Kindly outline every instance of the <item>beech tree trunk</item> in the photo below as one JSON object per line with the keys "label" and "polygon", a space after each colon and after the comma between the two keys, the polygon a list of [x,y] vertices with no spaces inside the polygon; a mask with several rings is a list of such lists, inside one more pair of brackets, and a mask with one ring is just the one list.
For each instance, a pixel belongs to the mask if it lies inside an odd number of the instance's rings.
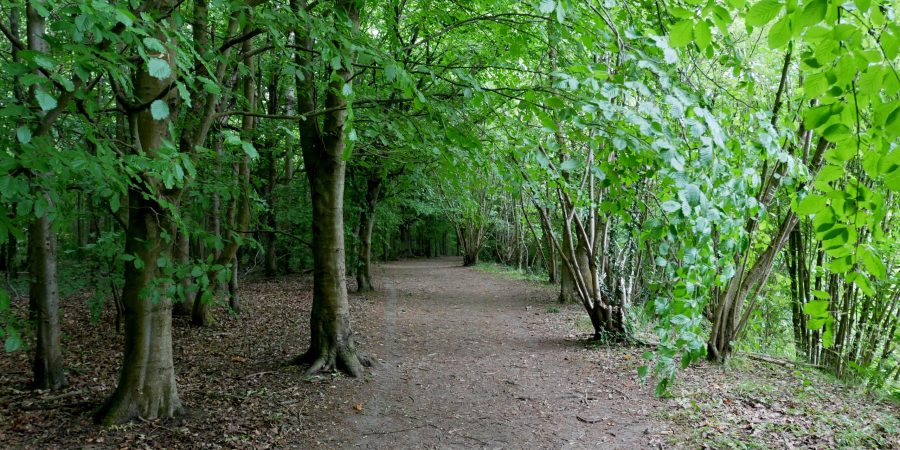
{"label": "beech tree trunk", "polygon": [[172,300],[165,296],[163,287],[153,290],[160,294],[158,298],[148,297],[146,293],[157,273],[157,261],[161,256],[166,257],[170,252],[161,235],[165,228],[171,228],[168,215],[155,201],[147,199],[139,188],[130,188],[129,193],[129,217],[126,238],[125,254],[134,256],[143,263],[139,269],[132,260],[125,265],[125,284],[122,296],[124,308],[125,338],[124,357],[116,390],[96,414],[97,421],[105,425],[122,423],[137,417],[149,418],[172,417],[183,410],[178,394],[172,356],[171,315]]}
{"label": "beech tree trunk", "polygon": [[[33,220],[29,228],[29,298],[32,319],[34,320],[37,337],[33,363],[33,386],[38,389],[48,389],[57,390],[67,385],[64,371],[60,340],[58,305],[59,305],[56,260],[57,240],[47,211]],[[34,52],[45,53],[48,48],[45,38],[45,21],[30,1],[26,8],[28,49]],[[37,198],[43,198],[49,207],[52,206],[52,199],[42,188],[37,188],[32,190]],[[30,95],[33,100],[35,92],[33,87]]]}
{"label": "beech tree trunk", "polygon": [[359,235],[359,240],[358,269],[356,274],[357,284],[357,290],[360,292],[373,291],[374,289],[372,282],[371,270],[372,236],[375,222],[375,218],[377,203],[379,199],[382,183],[381,177],[375,174],[367,180],[367,190],[365,194],[364,204],[360,214]]}
{"label": "beech tree trunk", "polygon": [[[45,214],[31,223],[29,230],[29,295],[32,315],[36,329],[36,343],[33,364],[33,387],[37,389],[59,390],[67,385],[60,343],[60,335],[58,305],[59,306],[56,260],[57,239],[48,216]],[[41,193],[50,202],[49,196]]]}
{"label": "beech tree trunk", "polygon": [[[134,260],[126,262],[122,300],[124,306],[125,344],[118,384],[113,394],[96,413],[95,420],[106,425],[121,423],[139,417],[147,418],[172,417],[184,410],[178,395],[172,355],[171,313],[172,300],[166,296],[166,286],[152,286],[153,280],[158,276],[157,263],[161,258],[171,260],[171,245],[164,242],[163,233],[174,236],[175,230],[171,218],[172,209],[177,208],[179,190],[165,190],[161,182],[150,173],[145,173],[128,188],[128,224],[125,239],[125,255],[134,256]],[[177,108],[171,107],[170,117],[155,121],[147,107],[124,105],[129,112],[128,117],[134,151],[153,159],[165,140],[169,138],[168,127],[170,118],[177,115]],[[174,75],[162,80],[150,75],[146,66],[142,64],[135,73],[133,84],[137,105],[148,105],[152,99],[159,99],[173,106],[171,85],[174,81]],[[153,3],[148,9],[150,15],[174,7],[170,2]],[[174,68],[175,56],[170,50],[170,54],[158,55]],[[159,203],[156,198],[165,198],[167,205]],[[157,37],[165,41],[165,36],[161,34]]]}
{"label": "beech tree trunk", "polygon": [[[313,302],[310,318],[310,348],[292,361],[297,364],[308,365],[306,374],[311,375],[321,371],[340,371],[354,377],[362,375],[364,363],[369,363],[358,355],[353,341],[346,281],[343,211],[345,168],[344,154],[345,146],[344,127],[347,115],[346,101],[341,94],[344,84],[351,83],[351,68],[343,66],[333,73],[329,80],[324,107],[331,112],[325,114],[321,128],[317,120],[300,121],[300,142],[312,199]],[[299,110],[306,111],[316,110],[316,91],[313,67],[307,52],[298,52],[296,57],[304,75],[297,85]],[[337,0],[334,9],[346,15],[356,28],[359,22],[358,2],[351,0]],[[300,47],[312,51],[314,42],[305,30],[298,30],[295,36]],[[297,8],[305,8],[306,0],[300,0],[291,5]],[[342,42],[334,42],[340,51],[344,51]]]}
{"label": "beech tree trunk", "polygon": [[[227,244],[214,260],[214,265],[224,266],[230,264],[231,278],[229,285],[229,308],[236,313],[240,312],[239,299],[237,295],[237,253],[240,247],[240,240],[237,235],[246,232],[250,221],[250,158],[245,152],[236,167],[235,173],[239,186],[238,196],[232,205],[232,215],[230,219],[231,235]],[[210,312],[210,307],[218,287],[218,281],[217,272],[212,270],[207,273],[209,284],[204,288],[198,288],[192,311],[191,323],[195,326],[206,327],[211,325],[212,319]],[[255,75],[255,58],[250,58],[247,62],[249,68],[248,73],[243,79],[243,90],[249,111],[255,111],[257,107]],[[242,140],[251,140],[251,135],[256,125],[256,118],[245,114],[242,118]],[[245,41],[242,45],[243,53],[249,53],[252,48],[252,38]],[[209,291],[214,295],[205,295]]]}
{"label": "beech tree trunk", "polygon": [[[194,300],[192,289],[193,282],[189,274],[175,281],[179,283],[181,292],[180,301],[174,303],[173,308],[173,314],[182,316],[186,316],[191,314],[193,308]],[[190,238],[188,234],[179,231],[176,239],[174,255],[175,261],[180,265],[187,265],[190,261]]]}

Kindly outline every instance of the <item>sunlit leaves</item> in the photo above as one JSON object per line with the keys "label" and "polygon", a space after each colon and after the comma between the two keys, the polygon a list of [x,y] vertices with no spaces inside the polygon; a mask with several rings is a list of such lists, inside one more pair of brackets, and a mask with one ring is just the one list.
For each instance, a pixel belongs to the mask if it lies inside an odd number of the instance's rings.
{"label": "sunlit leaves", "polygon": [[768,33],[767,41],[769,48],[776,49],[782,47],[788,43],[791,38],[790,17],[785,16],[774,24],[770,29]]}
{"label": "sunlit leaves", "polygon": [[809,0],[798,14],[795,14],[796,20],[796,26],[800,28],[806,28],[821,22],[825,17],[828,1],[826,0]]}
{"label": "sunlit leaves", "polygon": [[746,14],[745,21],[748,26],[758,26],[765,25],[777,16],[783,7],[783,5],[778,0],[762,0],[752,5]]}
{"label": "sunlit leaves", "polygon": [[683,20],[673,25],[669,31],[669,44],[674,48],[679,48],[687,45],[693,40],[693,29],[694,23],[690,20]]}
{"label": "sunlit leaves", "polygon": [[28,127],[23,125],[16,129],[16,134],[18,141],[22,144],[26,144],[30,142],[32,138],[32,132]]}

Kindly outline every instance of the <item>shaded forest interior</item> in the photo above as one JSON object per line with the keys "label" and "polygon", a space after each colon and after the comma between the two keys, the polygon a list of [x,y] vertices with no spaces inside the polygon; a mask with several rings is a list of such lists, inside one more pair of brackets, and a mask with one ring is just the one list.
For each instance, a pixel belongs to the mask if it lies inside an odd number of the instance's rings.
{"label": "shaded forest interior", "polygon": [[[747,364],[779,368],[772,374],[785,398],[798,379],[824,393],[846,386],[833,417],[864,397],[876,403],[875,419],[854,436],[834,432],[823,442],[804,434],[825,419],[811,417],[782,445],[899,447],[895,409],[900,396],[900,201],[900,4],[886,0],[572,1],[568,0],[433,2],[422,0],[174,0],[67,2],[55,0],[9,0],[0,5],[0,142],[0,333],[4,389],[0,402],[15,407],[0,435],[18,445],[67,444],[65,437],[29,441],[10,429],[27,425],[32,409],[52,424],[55,406],[77,409],[103,427],[83,428],[102,434],[123,424],[193,425],[191,414],[215,399],[198,395],[194,382],[208,386],[210,373],[237,373],[229,383],[261,382],[274,373],[282,390],[308,382],[296,396],[325,396],[315,383],[338,382],[341,400],[368,386],[350,379],[384,382],[399,373],[384,369],[384,360],[401,357],[371,346],[375,335],[416,328],[423,306],[440,309],[454,343],[484,314],[504,325],[529,325],[530,316],[510,316],[521,307],[543,318],[533,331],[580,343],[585,348],[540,348],[544,364],[561,364],[550,353],[609,369],[609,394],[633,400],[652,392],[662,403],[681,396],[695,403],[682,415],[647,410],[627,412],[648,431],[617,427],[621,444],[693,445],[706,439],[678,429],[678,419],[705,417],[715,446],[773,444],[773,424],[760,436],[722,433],[711,421],[734,392],[712,382]],[[730,421],[775,424],[801,406],[753,400],[773,414]],[[440,433],[434,445],[517,445],[494,436],[469,434],[461,444]],[[435,273],[447,274],[448,309],[434,302]],[[329,444],[299,424],[305,440],[272,445]],[[572,387],[597,376],[567,369],[563,373]],[[117,373],[115,380],[87,382],[99,365]],[[310,417],[337,424],[344,414],[322,410]],[[260,348],[270,352],[256,373],[227,367],[260,363]],[[241,352],[210,339],[220,334],[236,337]],[[570,417],[569,432],[600,418]],[[212,347],[221,361],[193,357]],[[484,310],[473,298],[509,307]],[[431,422],[409,426],[451,433]],[[667,441],[661,422],[677,423]],[[523,294],[520,303],[496,286]],[[619,357],[635,363],[619,372]]]}

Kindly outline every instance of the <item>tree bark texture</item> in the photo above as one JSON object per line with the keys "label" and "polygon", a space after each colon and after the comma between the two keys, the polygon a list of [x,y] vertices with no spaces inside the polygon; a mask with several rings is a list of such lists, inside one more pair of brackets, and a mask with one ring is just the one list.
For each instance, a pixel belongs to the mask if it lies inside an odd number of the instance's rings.
{"label": "tree bark texture", "polygon": [[358,269],[356,274],[357,282],[357,290],[360,292],[373,291],[374,287],[372,283],[371,267],[372,251],[372,235],[374,227],[377,204],[379,200],[382,184],[382,178],[377,174],[372,174],[367,181],[367,189],[365,194],[363,207],[360,213],[359,236],[360,241],[358,259]]}
{"label": "tree bark texture", "polygon": [[[321,128],[317,120],[300,121],[300,142],[312,199],[313,304],[310,319],[310,348],[292,361],[297,364],[307,365],[306,373],[310,375],[323,371],[340,371],[354,377],[362,375],[364,362],[358,355],[353,341],[346,281],[343,209],[345,170],[344,152],[345,146],[344,127],[347,115],[346,101],[341,94],[344,84],[350,84],[352,72],[349,67],[341,66],[329,79],[324,105],[330,112],[325,114]],[[296,59],[304,74],[297,87],[299,110],[313,111],[316,106],[315,78],[311,60],[306,52],[297,52]],[[337,0],[334,10],[346,15],[356,28],[359,21],[358,3],[352,0]],[[299,47],[312,50],[314,41],[304,29],[295,34]],[[304,9],[306,2],[301,0],[293,5]],[[340,50],[343,43],[335,42]]]}
{"label": "tree bark texture", "polygon": [[[35,218],[29,226],[29,300],[37,336],[33,364],[33,387],[40,389],[59,389],[67,385],[64,369],[60,340],[59,318],[58,309],[59,305],[56,256],[57,242],[48,211],[44,211],[41,215]],[[32,2],[28,2],[26,10],[27,44],[30,51],[41,53],[47,52],[48,46],[45,37],[45,20],[38,12]],[[52,208],[52,199],[42,188],[38,187],[32,191],[36,198],[45,200],[48,209]],[[34,100],[35,92],[33,86],[29,95]],[[50,175],[36,175],[45,178]]]}
{"label": "tree bark texture", "polygon": [[[177,388],[172,353],[172,300],[166,296],[166,286],[153,286],[158,274],[158,262],[161,258],[171,260],[172,252],[171,244],[165,241],[163,234],[175,236],[172,215],[178,203],[179,190],[165,190],[162,183],[149,172],[134,180],[128,190],[128,225],[125,238],[125,254],[133,256],[134,260],[126,262],[122,300],[124,306],[125,342],[122,363],[117,386],[112,395],[96,413],[95,417],[98,422],[107,425],[125,422],[137,417],[150,418],[171,417],[183,411]],[[126,105],[133,149],[151,158],[155,157],[164,140],[169,138],[168,127],[170,118],[177,115],[177,109],[172,107],[168,118],[155,121],[148,108]],[[159,79],[150,75],[146,66],[142,64],[136,71],[133,80],[134,95],[139,105],[147,105],[154,99],[160,99],[171,105],[177,105],[169,88],[174,81],[174,74],[166,79]],[[172,3],[165,1],[152,4],[148,10],[152,13],[173,7]],[[171,49],[168,54],[159,55],[175,68],[175,55]],[[166,40],[161,32],[157,38]]]}

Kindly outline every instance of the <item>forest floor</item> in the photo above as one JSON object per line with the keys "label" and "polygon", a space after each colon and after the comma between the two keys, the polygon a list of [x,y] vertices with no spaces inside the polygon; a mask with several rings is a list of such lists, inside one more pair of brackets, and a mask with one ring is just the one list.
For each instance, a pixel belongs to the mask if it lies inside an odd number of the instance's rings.
{"label": "forest floor", "polygon": [[[64,350],[71,386],[59,393],[28,391],[29,363],[27,352],[0,355],[0,448],[674,448],[817,448],[846,447],[900,448],[900,406],[861,396],[814,373],[747,361],[722,367],[699,364],[680,375],[671,398],[656,399],[651,386],[641,384],[635,373],[645,348],[590,343],[578,305],[556,305],[554,287],[460,266],[456,258],[399,261],[377,267],[377,293],[351,295],[356,347],[380,361],[359,380],[333,375],[303,378],[301,369],[283,363],[306,349],[311,278],[296,276],[248,281],[240,290],[245,309],[239,318],[220,311],[214,327],[194,329],[181,317],[174,324],[175,359],[181,397],[188,414],[171,420],[147,420],[105,429],[92,425],[90,414],[114,388],[123,337],[114,330],[111,311],[92,323],[85,302],[88,293],[68,297],[63,303]],[[21,316],[25,311],[21,300],[14,305]]]}

